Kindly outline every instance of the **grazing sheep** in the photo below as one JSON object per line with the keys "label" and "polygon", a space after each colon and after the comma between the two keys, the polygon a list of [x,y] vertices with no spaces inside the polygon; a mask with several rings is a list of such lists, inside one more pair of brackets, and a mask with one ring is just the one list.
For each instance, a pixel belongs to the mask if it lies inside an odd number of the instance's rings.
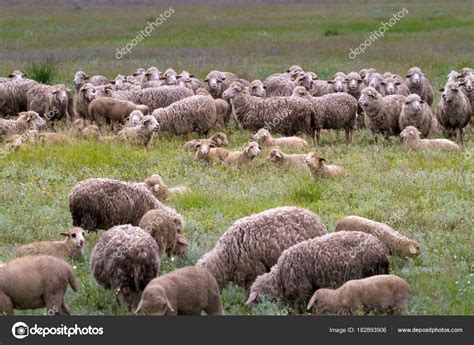
{"label": "grazing sheep", "polygon": [[191,266],[181,268],[154,279],[148,284],[143,292],[141,300],[137,308],[136,312],[141,310],[147,315],[201,315],[203,310],[208,315],[224,315],[224,310],[219,295],[219,289],[215,279],[207,270]]}
{"label": "grazing sheep", "polygon": [[133,111],[138,110],[145,114],[150,113],[147,105],[137,105],[131,102],[107,97],[102,97],[93,100],[90,104],[88,110],[90,117],[101,129],[104,124],[109,124],[115,122],[123,123],[124,121]]}
{"label": "grazing sheep", "polygon": [[384,97],[388,95],[401,94],[399,95],[407,96],[411,93],[410,92],[406,84],[401,80],[399,80],[395,77],[391,75],[390,76],[384,77],[383,81],[381,83],[380,92]]}
{"label": "grazing sheep", "polygon": [[89,83],[93,85],[94,86],[105,85],[109,83],[109,81],[106,77],[98,75],[92,76],[88,76],[87,74],[82,71],[77,71],[79,72],[76,72],[72,83],[75,89],[76,93],[77,94],[78,94],[82,86],[83,86],[87,83]]}
{"label": "grazing sheep", "polygon": [[304,161],[308,167],[315,182],[317,182],[321,179],[334,179],[339,177],[343,177],[345,174],[345,169],[337,165],[329,165],[325,164],[325,159],[315,152],[310,152],[306,157]]}
{"label": "grazing sheep", "polygon": [[146,286],[157,274],[160,268],[160,262],[159,249],[157,244],[153,239],[150,234],[138,227],[129,225],[120,225],[109,229],[98,241],[91,253],[91,272],[96,281],[105,289],[110,290],[116,294],[118,300],[119,295],[122,297],[125,303],[127,313],[131,314],[138,304],[139,299],[142,292]]}
{"label": "grazing sheep", "polygon": [[[258,156],[261,152],[261,148],[257,142],[252,141],[244,146],[243,151],[235,151],[229,152],[224,160],[224,163],[235,166],[239,166],[243,165],[250,164],[253,159]],[[212,155],[212,148],[211,153]]]}
{"label": "grazing sheep", "polygon": [[266,97],[266,87],[261,80],[255,80],[251,82],[248,88],[252,96],[261,97]]}
{"label": "grazing sheep", "polygon": [[[169,256],[174,253],[178,240],[177,235],[181,233],[184,227],[184,218],[173,209],[165,206],[161,208],[150,210],[144,214],[139,223],[139,227],[148,232],[154,239],[157,243],[159,248],[160,254],[166,253]],[[187,243],[187,239],[183,236],[180,240]]]}
{"label": "grazing sheep", "polygon": [[422,72],[420,68],[416,67],[409,68],[409,70],[406,76],[405,75],[406,80],[406,84],[410,92],[411,93],[415,93],[419,95],[423,101],[427,102],[431,106],[433,102],[433,92],[432,87],[428,79]]}
{"label": "grazing sheep", "polygon": [[361,312],[365,313],[372,312],[395,314],[408,315],[407,306],[410,294],[410,285],[403,279],[394,275],[378,275],[361,279],[351,280],[345,283],[340,287],[336,289],[320,289],[315,292],[308,304],[307,309],[315,308],[315,314],[320,314],[327,312],[340,314],[351,315]]}
{"label": "grazing sheep", "polygon": [[386,141],[390,135],[398,135],[400,132],[399,121],[399,117],[402,110],[403,103],[405,102],[405,96],[399,95],[391,95],[384,97],[372,87],[367,87],[362,92],[359,102],[365,113],[365,118],[366,126],[372,133],[375,143],[377,140],[377,133],[381,133],[384,137]]}
{"label": "grazing sheep", "polygon": [[16,249],[15,254],[16,257],[31,255],[50,255],[62,258],[78,259],[82,257],[85,242],[84,235],[84,230],[76,227],[66,232],[59,233],[67,238],[62,241],[45,241],[32,243],[20,246]]}
{"label": "grazing sheep", "polygon": [[142,118],[140,125],[132,127],[125,127],[119,132],[115,138],[115,140],[133,145],[140,146],[147,148],[151,140],[154,133],[160,131],[160,125],[155,118],[151,115],[147,115]]}
{"label": "grazing sheep", "polygon": [[69,315],[70,311],[66,303],[65,293],[69,284],[75,293],[79,290],[79,285],[73,268],[68,264],[62,260],[52,256],[42,255],[37,256],[28,256],[14,259],[9,261],[5,264],[0,266],[0,314],[14,315],[14,309],[24,310],[42,308],[46,307],[47,315]]}
{"label": "grazing sheep", "polygon": [[307,141],[301,138],[297,137],[293,137],[273,138],[268,130],[264,128],[259,129],[257,133],[253,135],[253,140],[257,141],[261,145],[264,147],[273,147],[277,146],[281,147],[298,148],[308,147],[309,145]]}
{"label": "grazing sheep", "polygon": [[199,259],[196,266],[206,268],[216,279],[220,289],[224,288],[230,281],[248,288],[257,276],[266,272],[277,262],[278,258],[283,251],[297,243],[326,234],[326,228],[319,216],[305,209],[297,207],[279,207],[264,211],[236,221],[229,228],[220,238],[214,248]]}
{"label": "grazing sheep", "polygon": [[71,190],[69,194],[69,207],[73,221],[73,225],[77,226],[89,231],[93,231],[99,229],[107,229],[116,225],[127,224],[138,226],[141,219],[146,212],[152,209],[163,208],[161,201],[165,200],[168,194],[168,189],[164,186],[160,176],[156,174],[149,178],[143,183],[130,183],[104,178],[93,178],[84,180],[77,183]]}
{"label": "grazing sheep", "polygon": [[408,126],[401,132],[400,136],[406,148],[416,151],[420,150],[429,149],[452,151],[453,150],[460,150],[459,145],[452,141],[447,139],[421,139],[420,137],[421,133],[416,127],[412,126]]}
{"label": "grazing sheep", "polygon": [[335,232],[342,231],[359,231],[367,233],[377,237],[380,241],[386,245],[391,255],[398,255],[404,257],[410,257],[420,255],[420,247],[417,242],[406,237],[401,234],[388,225],[383,223],[372,221],[372,220],[357,216],[347,216],[339,221],[336,226]]}
{"label": "grazing sheep", "polygon": [[112,142],[115,138],[116,137],[110,136],[102,136],[102,135],[98,126],[94,125],[88,125],[83,129],[81,133],[84,138],[89,139],[97,140],[99,142],[103,143]]}
{"label": "grazing sheep", "polygon": [[314,132],[311,125],[314,112],[312,105],[308,100],[295,97],[276,97],[264,98],[252,96],[250,94],[244,85],[238,82],[234,82],[223,94],[224,99],[231,99],[232,101],[235,119],[240,128],[255,132],[262,128],[266,128],[273,133],[280,133],[286,136],[290,136],[303,133],[313,136]]}
{"label": "grazing sheep", "polygon": [[137,102],[133,102],[135,103],[147,105],[150,111],[151,112],[159,108],[167,107],[172,104],[187,97],[193,96],[194,95],[193,91],[185,87],[170,85],[172,86],[166,86],[154,87],[141,90],[137,97]]}
{"label": "grazing sheep", "polygon": [[421,100],[420,96],[416,94],[411,94],[407,96],[403,105],[399,118],[399,128],[402,129],[406,128],[408,126],[413,126],[417,128],[422,134],[425,138],[429,135],[432,124],[432,120],[434,116],[429,105],[425,101]]}
{"label": "grazing sheep", "polygon": [[305,159],[307,156],[307,154],[287,154],[278,149],[273,149],[270,153],[267,158],[267,161],[274,163],[281,166],[286,164],[287,165],[297,167],[301,166],[305,166]]}
{"label": "grazing sheep", "polygon": [[306,306],[307,302],[315,291],[321,288],[337,288],[347,281],[354,279],[358,279],[380,274],[389,274],[388,251],[384,244],[372,235],[361,232],[348,232],[342,231],[321,236],[298,243],[287,249],[281,254],[276,264],[271,268],[270,272],[257,277],[251,287],[249,297],[246,303],[257,302],[262,294],[269,298],[277,298],[289,303],[301,310]]}
{"label": "grazing sheep", "polygon": [[31,129],[38,129],[44,126],[46,122],[39,115],[39,114],[33,111],[20,112],[18,118],[14,120],[0,119],[0,142],[4,140],[6,137],[17,134],[21,135]]}
{"label": "grazing sheep", "polygon": [[229,72],[211,71],[209,72],[204,81],[206,88],[212,96],[214,98],[222,98],[223,93],[234,81],[239,78],[234,74]]}
{"label": "grazing sheep", "polygon": [[201,88],[202,84],[200,80],[196,78],[195,79],[195,75],[183,70],[180,74],[176,77],[178,81],[178,86],[181,86],[186,87],[190,89],[195,93],[197,89]]}
{"label": "grazing sheep", "polygon": [[451,136],[453,132],[456,132],[457,138],[463,144],[463,129],[469,124],[471,117],[471,106],[469,100],[456,83],[448,82],[445,86],[438,91],[443,92],[442,96],[436,108],[436,117],[438,121]]}
{"label": "grazing sheep", "polygon": [[162,131],[178,135],[188,134],[194,131],[198,131],[207,135],[207,132],[213,127],[217,120],[216,106],[215,105],[214,100],[207,96],[195,95],[176,102],[165,108],[156,109],[152,114],[156,119],[160,125]]}
{"label": "grazing sheep", "polygon": [[270,97],[291,96],[293,90],[296,85],[295,84],[292,79],[286,76],[279,74],[275,75],[272,75],[266,78],[263,82],[265,89],[266,97]]}

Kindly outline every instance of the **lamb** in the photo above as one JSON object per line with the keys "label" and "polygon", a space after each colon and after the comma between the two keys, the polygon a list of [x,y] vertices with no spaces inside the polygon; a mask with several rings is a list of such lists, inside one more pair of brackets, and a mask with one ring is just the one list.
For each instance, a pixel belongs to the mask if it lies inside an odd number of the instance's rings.
{"label": "lamb", "polygon": [[252,96],[261,97],[266,97],[266,87],[261,80],[253,80],[250,84],[248,88]]}
{"label": "lamb", "polygon": [[223,307],[219,295],[219,289],[215,279],[207,270],[191,266],[181,268],[154,279],[148,284],[143,292],[141,300],[137,308],[136,312],[141,310],[147,315],[201,315],[203,310],[208,315],[224,315]]}
{"label": "lamb", "polygon": [[35,130],[31,130],[30,138],[30,142],[37,144],[49,146],[58,145],[71,144],[71,140],[67,135],[62,133],[48,132],[40,132],[40,133]]}
{"label": "lamb", "polygon": [[362,311],[364,314],[370,312],[397,314],[408,315],[407,306],[410,294],[410,285],[403,279],[394,275],[378,275],[361,279],[351,280],[345,283],[340,287],[336,289],[320,289],[315,292],[308,304],[307,309],[314,308],[317,315],[326,312],[341,314],[352,315]]}
{"label": "lamb", "polygon": [[325,164],[325,159],[315,152],[310,152],[306,157],[304,161],[308,167],[313,178],[316,183],[321,179],[334,179],[345,176],[345,170],[341,166],[335,165],[329,165]]}
{"label": "lamb", "polygon": [[280,74],[272,75],[266,78],[263,82],[265,89],[267,97],[291,96],[293,90],[295,86],[295,82],[288,77]]}
{"label": "lamb", "polygon": [[[225,133],[219,132],[210,137],[209,140],[212,141],[215,146],[215,147],[219,147],[228,146],[229,144],[227,137]],[[197,147],[202,139],[195,139],[189,141],[185,143],[183,147],[184,151],[194,151],[198,148]]]}
{"label": "lamb", "polygon": [[272,266],[276,263],[281,253],[297,243],[320,236],[325,235],[327,231],[325,226],[319,216],[305,209],[297,207],[279,207],[264,211],[236,221],[229,228],[220,238],[213,249],[199,259],[195,266],[205,268],[215,277],[220,289],[224,288],[229,282],[248,288],[257,276],[269,271]]}
{"label": "lamb", "polygon": [[63,84],[55,85],[52,86],[40,84],[36,84],[29,88],[26,94],[28,110],[37,112],[40,116],[44,116],[48,120],[52,121],[57,120],[62,120],[64,117],[69,123],[74,115],[73,106],[73,98],[71,90]]}
{"label": "lamb", "polygon": [[79,93],[80,89],[84,84],[89,83],[93,85],[94,86],[105,85],[109,83],[109,82],[108,78],[99,75],[93,76],[89,76],[85,73],[82,71],[77,71],[75,74],[74,78],[72,83],[75,89],[77,95]]}
{"label": "lamb", "polygon": [[[237,151],[229,152],[224,160],[224,163],[234,166],[238,166],[250,164],[254,158],[260,155],[261,151],[261,148],[256,141],[252,141],[244,146],[243,151]],[[213,155],[212,148],[211,150],[211,156]]]}
{"label": "lamb", "polygon": [[196,76],[184,70],[176,77],[178,81],[178,86],[181,86],[186,87],[190,89],[195,93],[197,89],[201,88],[202,84],[200,80],[194,77]]}
{"label": "lamb", "polygon": [[425,138],[429,135],[432,124],[432,120],[434,116],[429,105],[421,99],[419,95],[415,94],[410,94],[405,100],[399,118],[399,128],[402,129],[406,128],[408,126],[413,126],[417,128],[422,134]]}
{"label": "lamb", "polygon": [[135,103],[147,105],[150,111],[151,112],[158,108],[168,107],[171,104],[183,99],[194,95],[193,91],[185,87],[177,86],[161,86],[159,87],[154,87],[141,90],[137,97],[137,101],[133,103]]}
{"label": "lamb", "polygon": [[137,306],[142,292],[150,281],[155,278],[160,268],[160,258],[158,245],[148,233],[140,228],[130,225],[120,225],[109,229],[98,241],[91,253],[91,272],[96,281],[105,289],[113,291],[116,294],[118,303],[118,296],[122,297],[125,303],[127,314],[131,314]]}
{"label": "lamb", "polygon": [[193,159],[194,162],[201,161],[203,161],[209,163],[211,162],[211,158],[210,154],[211,148],[215,148],[217,146],[216,145],[212,140],[208,139],[200,139],[194,146],[195,151],[196,151],[195,155]]}
{"label": "lamb", "polygon": [[83,251],[85,242],[84,235],[84,230],[76,227],[66,232],[59,233],[67,238],[62,241],[45,241],[32,243],[20,246],[16,249],[15,254],[16,257],[31,255],[49,255],[61,258],[80,259],[83,255]]}
{"label": "lamb", "polygon": [[138,146],[148,147],[154,133],[160,131],[160,125],[155,118],[151,115],[147,115],[142,118],[140,125],[133,127],[125,127],[119,132],[115,138],[115,140],[125,143]]}
{"label": "lamb", "polygon": [[[149,211],[144,214],[139,223],[139,227],[148,232],[153,238],[156,241],[159,248],[160,255],[167,253],[168,257],[175,253],[175,247],[177,246],[178,240],[177,235],[182,233],[184,226],[184,222],[183,217],[172,208],[164,206],[163,208],[155,209]],[[188,243],[184,236],[179,240],[186,244]]]}
{"label": "lamb", "polygon": [[176,102],[165,108],[156,109],[152,114],[160,124],[161,130],[167,132],[178,135],[188,134],[196,130],[207,135],[207,132],[213,127],[217,120],[216,106],[215,105],[214,100],[207,96],[195,95]]}
{"label": "lamb", "polygon": [[88,112],[92,120],[96,123],[99,128],[102,128],[104,124],[108,123],[117,122],[123,123],[126,118],[135,110],[140,110],[142,113],[147,114],[149,113],[149,108],[145,105],[137,105],[131,102],[112,98],[108,97],[100,97],[100,98],[92,100],[88,108]]}
{"label": "lamb", "polygon": [[146,212],[152,209],[163,208],[161,201],[165,200],[168,195],[168,189],[164,186],[160,176],[155,174],[146,179],[144,183],[129,183],[111,179],[103,178],[93,178],[84,180],[79,182],[70,190],[69,197],[69,207],[73,221],[73,225],[89,231],[95,231],[98,229],[107,229],[116,225],[125,224],[130,224],[134,226],[138,226],[141,219]]}
{"label": "lamb", "polygon": [[293,137],[273,138],[268,130],[264,128],[260,128],[257,133],[253,135],[253,140],[257,141],[261,145],[264,147],[272,147],[277,146],[281,147],[298,148],[308,147],[309,145],[307,141],[301,138],[297,137]]}
{"label": "lamb", "polygon": [[453,151],[460,150],[459,145],[452,141],[447,139],[421,139],[420,136],[421,132],[417,128],[413,126],[408,126],[401,132],[400,136],[406,148],[415,151],[427,149],[435,149],[449,151]]}
{"label": "lamb", "polygon": [[273,149],[270,153],[267,158],[267,161],[274,163],[280,166],[285,165],[285,164],[290,166],[297,167],[305,166],[305,159],[307,155],[308,154],[287,154],[278,149]]}
{"label": "lamb", "polygon": [[240,128],[249,130],[255,132],[262,128],[270,129],[274,133],[280,133],[286,136],[291,136],[296,134],[303,133],[313,136],[314,132],[311,125],[314,112],[311,102],[305,99],[291,97],[276,97],[264,98],[252,96],[250,94],[244,85],[238,82],[234,82],[223,94],[224,99],[231,99],[232,101],[235,119]]}
{"label": "lamb", "polygon": [[401,234],[388,225],[383,223],[372,221],[372,220],[357,216],[347,216],[340,220],[336,225],[335,232],[342,231],[361,231],[372,235],[376,237],[387,246],[390,255],[398,255],[402,257],[412,257],[420,254],[420,247],[417,242],[406,237]]}
{"label": "lamb", "polygon": [[442,96],[436,108],[436,118],[449,134],[456,132],[458,141],[459,139],[463,144],[463,128],[469,124],[471,117],[471,106],[469,100],[456,83],[448,82],[445,86],[438,91],[443,92]]}
{"label": "lamb", "polygon": [[79,285],[73,268],[62,260],[52,256],[44,255],[28,256],[14,259],[9,261],[5,264],[0,266],[0,314],[14,315],[14,309],[25,310],[29,309],[46,308],[48,315],[69,315],[70,311],[66,303],[65,293],[69,284],[75,293],[79,290]]}
{"label": "lamb", "polygon": [[38,129],[44,126],[46,122],[39,115],[39,114],[33,111],[28,111],[19,113],[18,119],[12,120],[0,119],[0,142],[4,140],[6,137],[17,134],[21,135],[31,129]]}
{"label": "lamb", "polygon": [[406,80],[406,84],[411,93],[415,93],[419,95],[423,101],[427,102],[430,107],[433,102],[433,92],[432,87],[428,79],[422,72],[420,68],[416,67],[409,68],[409,70],[406,76],[405,75]]}
{"label": "lamb", "polygon": [[387,142],[389,135],[397,135],[400,133],[399,118],[405,98],[405,96],[399,95],[391,95],[384,97],[372,87],[367,87],[362,92],[359,102],[365,113],[365,118],[366,126],[372,133],[375,143],[377,140],[377,134],[381,133]]}
{"label": "lamb", "polygon": [[381,85],[380,92],[384,97],[388,95],[401,94],[399,95],[407,96],[411,93],[410,92],[406,84],[400,80],[396,79],[397,78],[391,75],[389,76],[384,78],[380,85]]}
{"label": "lamb", "polygon": [[223,93],[234,81],[239,78],[234,74],[229,72],[211,71],[209,72],[204,81],[206,88],[212,96],[214,98],[222,98]]}

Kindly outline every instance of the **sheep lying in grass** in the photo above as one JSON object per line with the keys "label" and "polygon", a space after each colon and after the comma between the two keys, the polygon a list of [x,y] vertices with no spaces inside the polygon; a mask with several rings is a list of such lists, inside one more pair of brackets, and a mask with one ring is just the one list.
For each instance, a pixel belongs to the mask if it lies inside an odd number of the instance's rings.
{"label": "sheep lying in grass", "polygon": [[[243,151],[237,151],[229,152],[225,159],[224,158],[224,163],[235,166],[245,165],[250,163],[255,157],[259,156],[261,152],[261,148],[257,142],[252,141],[245,145]],[[212,155],[212,149],[211,152]]]}
{"label": "sheep lying in grass", "polygon": [[311,152],[306,157],[304,161],[308,167],[315,182],[319,181],[321,179],[334,179],[339,177],[343,177],[345,174],[345,170],[341,166],[335,165],[327,165],[324,158],[320,157],[319,153]]}
{"label": "sheep lying in grass", "polygon": [[[209,140],[213,142],[216,147],[218,147],[227,146],[229,143],[227,137],[225,133],[219,132],[210,137]],[[195,139],[187,142],[183,145],[184,152],[185,151],[195,151],[198,145],[202,139]]]}
{"label": "sheep lying in grass", "polygon": [[132,127],[125,127],[119,132],[115,138],[115,140],[119,141],[133,145],[142,146],[147,148],[151,140],[154,133],[160,131],[160,126],[155,117],[151,115],[147,115],[142,118],[141,122],[138,126]]}
{"label": "sheep lying in grass", "polygon": [[137,308],[136,312],[141,310],[147,315],[201,315],[203,310],[208,315],[224,315],[224,310],[219,295],[219,289],[215,279],[207,270],[191,266],[178,269],[154,279],[148,284],[143,292],[141,300]]}
{"label": "sheep lying in grass", "polygon": [[444,150],[450,151],[455,150],[460,150],[459,145],[452,141],[447,139],[421,139],[421,133],[416,127],[412,126],[408,126],[401,132],[400,136],[406,148],[416,151],[421,150],[427,149]]}
{"label": "sheep lying in grass", "polygon": [[47,315],[69,315],[70,311],[66,303],[65,293],[69,284],[75,293],[79,290],[79,284],[73,268],[65,262],[53,256],[41,255],[29,256],[14,259],[0,266],[0,314],[13,315],[15,309],[24,310],[42,308],[46,307]]}
{"label": "sheep lying in grass", "polygon": [[371,277],[349,281],[345,283],[340,287],[336,289],[320,289],[315,292],[308,304],[307,309],[315,308],[315,314],[321,314],[326,312],[349,315],[357,314],[361,312],[366,313],[371,312],[408,315],[407,306],[410,294],[410,287],[404,279],[394,275],[377,275]]}
{"label": "sheep lying in grass", "polygon": [[295,167],[298,167],[305,166],[305,159],[307,156],[307,154],[287,154],[282,151],[278,149],[273,149],[269,154],[267,158],[267,161],[274,163],[281,166],[283,165],[287,165]]}
{"label": "sheep lying in grass", "polygon": [[308,147],[309,145],[307,141],[301,138],[297,137],[293,137],[273,138],[268,130],[264,128],[258,130],[258,132],[253,136],[253,140],[257,141],[261,145],[264,147],[272,147],[277,146],[282,147],[299,148]]}
{"label": "sheep lying in grass", "polygon": [[432,120],[434,116],[429,105],[425,102],[421,100],[420,96],[416,94],[411,94],[407,96],[403,105],[399,118],[399,128],[402,129],[406,128],[408,126],[414,126],[421,132],[424,137],[428,137],[431,127],[432,129]]}
{"label": "sheep lying in grass", "polygon": [[212,140],[208,139],[200,139],[194,146],[195,151],[196,151],[195,155],[193,159],[194,162],[200,161],[204,161],[210,163],[211,161],[210,155],[211,149],[216,147],[216,145]]}
{"label": "sheep lying in grass", "polygon": [[38,132],[35,130],[31,130],[29,138],[30,142],[46,146],[63,145],[71,144],[71,140],[67,135],[63,133],[47,132]]}
{"label": "sheep lying in grass", "polygon": [[410,257],[420,255],[420,245],[415,241],[410,239],[396,231],[388,225],[383,223],[373,221],[362,217],[354,216],[346,216],[337,223],[335,231],[360,231],[365,232],[377,237],[380,241],[386,245],[391,255],[398,255],[404,257]]}
{"label": "sheep lying in grass", "polygon": [[39,115],[39,114],[33,111],[28,111],[19,113],[18,119],[12,120],[0,119],[0,142],[4,140],[6,137],[11,136],[16,134],[20,135],[32,129],[36,130],[44,126],[46,122]]}
{"label": "sheep lying in grass", "polygon": [[74,228],[66,232],[59,233],[67,238],[62,241],[45,241],[32,243],[20,246],[16,249],[15,254],[16,257],[31,255],[50,255],[62,258],[78,259],[82,257],[85,242],[84,235],[84,230],[80,228]]}

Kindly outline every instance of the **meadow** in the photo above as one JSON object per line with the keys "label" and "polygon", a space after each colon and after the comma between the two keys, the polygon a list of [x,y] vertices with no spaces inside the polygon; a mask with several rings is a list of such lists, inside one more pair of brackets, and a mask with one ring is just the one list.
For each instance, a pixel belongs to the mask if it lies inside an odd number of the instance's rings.
{"label": "meadow", "polygon": [[[366,129],[357,131],[352,145],[345,145],[342,133],[325,133],[320,147],[313,148],[330,162],[344,166],[348,176],[339,180],[314,183],[306,169],[278,168],[265,161],[268,149],[250,166],[242,168],[192,163],[192,154],[181,150],[185,141],[199,136],[173,137],[159,134],[149,150],[78,140],[67,146],[34,147],[0,156],[0,261],[9,260],[16,245],[38,240],[59,239],[58,233],[72,226],[67,197],[71,187],[80,180],[92,177],[107,177],[131,181],[140,181],[158,172],[169,186],[185,185],[193,190],[191,194],[171,200],[170,204],[184,216],[186,223],[184,231],[191,242],[187,258],[162,259],[161,273],[192,264],[215,244],[220,235],[237,219],[277,206],[292,205],[304,207],[320,215],[331,232],[340,218],[353,214],[389,223],[397,230],[421,243],[421,256],[407,260],[391,258],[391,271],[407,280],[413,289],[408,311],[417,315],[474,315],[473,260],[474,131],[469,129],[460,153],[406,152],[395,137],[388,143],[373,144]],[[50,65],[49,82],[71,84],[74,73],[79,70],[114,78],[118,73],[130,74],[138,67],[156,66],[161,70],[172,67],[179,72],[185,69],[203,79],[208,71],[215,69],[231,71],[249,80],[265,77],[297,64],[326,80],[336,72],[371,67],[404,75],[411,66],[419,66],[430,79],[435,90],[443,85],[450,70],[474,65],[474,4],[470,1],[412,1],[406,4],[391,1],[375,2],[272,4],[210,4],[90,7],[77,0],[74,5],[36,9],[19,6],[3,6],[0,15],[0,76],[8,75],[14,69],[33,72],[46,63]],[[80,293],[67,292],[72,314],[103,315],[124,314],[124,309],[116,307],[114,295],[98,286],[90,275],[89,256],[92,247],[103,232],[88,234],[85,259],[74,262],[81,285]],[[230,285],[220,295],[227,315],[285,315],[294,311],[284,305],[267,301],[253,308],[245,305],[245,290]],[[124,46],[142,29],[171,6],[176,12],[121,60],[115,58],[116,49]],[[348,57],[350,49],[359,46],[369,34],[405,6],[409,13],[354,60]],[[233,125],[226,130],[232,148],[241,149],[252,134]],[[19,314],[43,314],[43,309]],[[435,105],[440,95],[435,91]]]}

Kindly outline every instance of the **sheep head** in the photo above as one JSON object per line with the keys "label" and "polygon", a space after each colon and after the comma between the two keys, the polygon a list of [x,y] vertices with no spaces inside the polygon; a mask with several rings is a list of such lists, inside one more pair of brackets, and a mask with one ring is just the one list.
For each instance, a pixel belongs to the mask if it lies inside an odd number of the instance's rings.
{"label": "sheep head", "polygon": [[161,286],[157,284],[152,285],[147,287],[143,292],[142,297],[135,312],[136,314],[141,310],[147,315],[164,315],[168,311],[175,312],[170,302],[167,297],[165,289]]}

